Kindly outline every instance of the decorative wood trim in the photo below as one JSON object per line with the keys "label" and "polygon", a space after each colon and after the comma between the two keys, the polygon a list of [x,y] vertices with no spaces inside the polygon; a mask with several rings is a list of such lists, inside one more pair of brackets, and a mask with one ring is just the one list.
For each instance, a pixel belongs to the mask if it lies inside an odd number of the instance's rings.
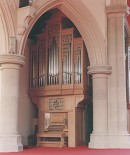
{"label": "decorative wood trim", "polygon": [[64,110],[64,98],[62,97],[59,97],[55,98],[49,98],[48,101],[48,110],[52,111],[55,110],[59,110],[57,111],[62,110]]}

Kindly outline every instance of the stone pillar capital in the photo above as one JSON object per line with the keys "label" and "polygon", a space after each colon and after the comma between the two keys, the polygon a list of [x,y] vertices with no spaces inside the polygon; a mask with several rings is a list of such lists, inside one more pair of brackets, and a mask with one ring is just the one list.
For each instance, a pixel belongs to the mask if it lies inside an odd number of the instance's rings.
{"label": "stone pillar capital", "polygon": [[22,66],[25,64],[25,57],[21,55],[15,54],[3,54],[5,55],[0,55],[0,64],[16,64]]}
{"label": "stone pillar capital", "polygon": [[105,65],[98,65],[96,66],[89,66],[88,69],[88,74],[111,74],[111,66]]}
{"label": "stone pillar capital", "polygon": [[129,9],[127,5],[127,1],[125,0],[109,0],[109,3],[106,4],[106,10],[107,14],[109,14],[114,15],[118,13],[118,14],[123,15],[124,15],[129,12]]}
{"label": "stone pillar capital", "polygon": [[127,0],[106,0],[106,6],[113,5],[127,5]]}

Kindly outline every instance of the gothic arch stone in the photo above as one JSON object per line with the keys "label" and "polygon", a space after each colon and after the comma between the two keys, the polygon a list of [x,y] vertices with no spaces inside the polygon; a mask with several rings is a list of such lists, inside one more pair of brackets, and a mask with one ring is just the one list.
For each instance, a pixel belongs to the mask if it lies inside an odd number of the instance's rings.
{"label": "gothic arch stone", "polygon": [[0,47],[0,54],[6,53],[7,49],[6,43],[7,44],[8,43],[7,38],[8,37],[7,30],[4,18],[3,17],[2,11],[0,8],[0,15],[1,13],[0,20],[0,37],[1,35],[0,40],[1,44],[2,43]]}
{"label": "gothic arch stone", "polygon": [[[91,13],[86,6],[84,6],[80,0],[76,0],[76,4],[74,0],[68,1],[70,0],[48,0],[46,3],[42,1],[37,2],[34,2],[33,6],[36,10],[34,17],[31,20],[28,25],[28,27],[25,31],[21,37],[21,40],[19,46],[19,54],[25,55],[24,54],[24,49],[26,44],[27,38],[31,29],[35,23],[40,17],[42,15],[46,12],[53,8],[57,8],[70,18],[71,21],[75,24],[82,36],[86,45],[88,52],[89,59],[90,61],[90,65],[98,65],[107,64],[106,44],[106,42],[100,29],[99,26],[94,18]],[[37,3],[37,9],[35,4],[35,3]],[[39,8],[38,6],[39,4]]]}
{"label": "gothic arch stone", "polygon": [[13,9],[16,9],[14,3],[11,3],[14,1],[10,0],[12,1],[4,1],[0,0],[0,16],[1,14],[0,19],[0,36],[2,37],[1,40],[2,40],[1,43],[2,48],[0,48],[0,54],[8,54],[10,50],[11,46],[10,48],[10,42],[11,40],[9,39],[13,38],[11,37],[16,38],[16,34],[14,20],[12,16],[12,12],[11,12],[12,10],[10,8],[10,4],[13,4]]}

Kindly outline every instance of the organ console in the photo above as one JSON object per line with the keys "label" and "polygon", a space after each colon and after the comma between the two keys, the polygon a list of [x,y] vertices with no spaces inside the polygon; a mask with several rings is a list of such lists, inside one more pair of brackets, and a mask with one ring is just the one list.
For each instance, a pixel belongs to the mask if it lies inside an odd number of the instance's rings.
{"label": "organ console", "polygon": [[52,113],[45,113],[45,117],[44,121],[45,121],[44,127],[44,131],[43,132],[38,134],[37,137],[38,140],[37,143],[38,146],[53,146],[64,147],[68,145],[68,137],[67,130],[68,126],[67,122],[68,116],[67,118],[67,113],[61,113],[56,112]]}
{"label": "organ console", "polygon": [[57,11],[57,12],[52,14],[51,18],[45,21],[45,26],[43,26],[43,32],[37,35],[37,41],[30,44],[30,53],[31,57],[30,64],[30,96],[35,103],[37,104],[39,113],[38,116],[38,127],[37,142],[37,146],[56,146],[61,147],[70,146],[85,145],[86,141],[86,113],[87,95],[89,80],[87,73],[87,67],[89,64],[87,53],[83,40],[80,34],[74,24],[61,12]]}

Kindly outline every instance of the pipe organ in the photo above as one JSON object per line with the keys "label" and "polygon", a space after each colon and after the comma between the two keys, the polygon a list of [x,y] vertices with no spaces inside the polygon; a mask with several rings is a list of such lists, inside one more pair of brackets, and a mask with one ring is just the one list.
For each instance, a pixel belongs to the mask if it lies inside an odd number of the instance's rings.
{"label": "pipe organ", "polygon": [[37,56],[37,50],[35,45],[31,45],[31,80],[30,78],[31,83],[31,87],[34,88],[36,87],[37,81],[37,58],[36,60]]}
{"label": "pipe organ", "polygon": [[73,45],[72,43],[73,39],[72,41],[73,35],[73,28],[69,28],[71,29],[66,29],[62,30],[62,54],[61,52],[62,56],[62,83],[65,84],[71,84],[72,82],[72,45]]}
{"label": "pipe organ", "polygon": [[46,43],[46,40],[44,32],[41,37],[40,35],[39,38],[37,45],[37,48],[38,54],[35,58],[35,60],[38,56],[38,62],[37,60],[38,66],[37,65],[38,73],[38,81],[37,82],[38,86],[45,86],[46,76],[46,58],[45,60],[46,56],[46,52],[42,52],[46,50],[46,45],[45,47]]}
{"label": "pipe organ", "polygon": [[47,46],[48,50],[48,74],[47,78],[48,76],[47,81],[48,81],[47,84],[50,85],[55,85],[59,84],[59,53],[60,47],[59,49],[60,41],[60,23],[59,23],[55,25],[52,25],[48,26],[48,48]]}
{"label": "pipe organ", "polygon": [[60,146],[58,147],[84,145],[86,140],[86,131],[86,116],[87,92],[89,81],[87,73],[87,67],[89,64],[89,62],[86,49],[82,38],[78,31],[74,25],[64,14],[60,13],[56,13],[49,19],[45,21],[45,25],[43,28],[43,32],[37,35],[37,41],[30,44],[30,96],[33,101],[37,104],[39,113],[38,120],[38,124],[37,145],[40,146]]}

